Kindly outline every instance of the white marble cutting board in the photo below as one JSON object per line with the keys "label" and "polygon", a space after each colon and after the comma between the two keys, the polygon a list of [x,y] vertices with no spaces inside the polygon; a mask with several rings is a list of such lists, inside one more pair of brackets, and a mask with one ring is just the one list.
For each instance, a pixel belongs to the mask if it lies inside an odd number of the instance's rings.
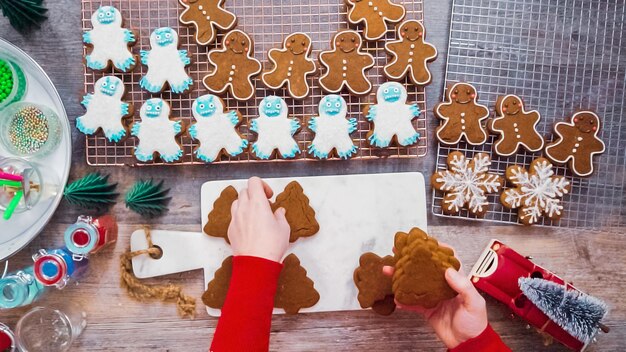
{"label": "white marble cutting board", "polygon": [[[406,231],[415,226],[426,231],[427,217],[424,179],[421,173],[408,173],[306,177],[265,179],[277,195],[289,182],[296,180],[301,184],[315,211],[320,227],[319,233],[309,238],[302,238],[291,245],[288,253],[296,253],[320,294],[320,299],[317,305],[299,312],[315,312],[353,310],[361,309],[356,298],[357,291],[353,281],[353,272],[362,253],[371,251],[381,255],[391,254],[394,236],[397,231]],[[151,230],[153,243],[163,248],[163,255],[158,261],[146,255],[133,257],[133,268],[137,278],[146,278],[204,268],[205,288],[225,257],[231,255],[231,249],[223,239],[210,237],[201,233]],[[239,190],[245,186],[246,180],[209,181],[202,186],[201,195],[202,226],[206,224],[208,214],[221,191],[230,184]],[[131,235],[131,250],[145,249],[147,245],[143,230],[138,230]],[[208,314],[219,317],[220,311],[208,308]],[[284,313],[282,309],[275,309],[274,314]]]}

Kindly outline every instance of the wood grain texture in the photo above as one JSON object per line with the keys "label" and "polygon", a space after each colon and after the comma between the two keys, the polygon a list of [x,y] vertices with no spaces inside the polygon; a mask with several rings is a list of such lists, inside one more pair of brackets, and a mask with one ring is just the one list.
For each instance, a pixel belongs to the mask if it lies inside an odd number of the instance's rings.
{"label": "wood grain texture", "polygon": [[[39,303],[45,305],[69,299],[82,303],[88,312],[88,327],[72,349],[78,351],[154,350],[159,351],[207,351],[217,320],[207,316],[199,299],[203,291],[202,272],[196,271],[146,281],[152,283],[173,283],[182,285],[188,293],[198,298],[197,320],[179,320],[174,304],[138,302],[126,296],[119,284],[119,254],[128,249],[130,233],[147,221],[118,204],[112,210],[121,222],[119,242],[92,257],[90,270],[83,280],[61,291],[51,291]],[[582,290],[606,300],[611,309],[605,323],[613,330],[607,335],[602,335],[589,351],[617,351],[625,349],[626,333],[626,272],[622,269],[626,259],[626,246],[623,234],[613,234],[564,229],[527,228],[516,226],[493,226],[461,220],[429,216],[429,233],[454,247],[467,271],[491,238],[497,238],[526,255],[532,255],[537,263],[572,281]],[[152,177],[165,180],[174,195],[169,214],[149,222],[154,228],[200,232],[200,185],[210,180],[248,177],[254,175],[265,177],[420,171],[428,176],[434,171],[434,142],[427,157],[410,160],[386,160],[338,162],[284,163],[274,164],[131,168],[101,168],[102,172],[111,173],[111,179],[120,183],[119,189],[125,191],[136,179]],[[422,319],[414,314],[401,312],[388,317],[380,317],[368,311],[323,313],[273,317],[271,350],[282,351],[372,351],[443,350],[443,346]],[[0,35],[23,49],[42,65],[58,88],[72,122],[83,112],[79,102],[83,89],[79,0],[46,1],[50,17],[41,30],[24,35],[15,32],[4,18],[0,18]],[[441,96],[449,26],[450,1],[426,1],[425,8],[428,40],[439,49],[438,59],[431,66],[434,80],[427,90],[429,108],[434,106]],[[522,322],[513,318],[507,308],[488,298],[489,317],[494,328],[514,351],[566,351],[558,344],[544,348],[540,337]],[[81,212],[63,202],[46,230],[26,248],[10,260],[13,268],[30,263],[30,255],[38,249],[62,245],[62,232]],[[93,170],[84,163],[84,137],[73,130],[74,147],[71,180]],[[12,327],[27,308],[0,312],[0,320]],[[437,121],[428,110],[430,138]],[[430,202],[430,188],[427,197]]]}

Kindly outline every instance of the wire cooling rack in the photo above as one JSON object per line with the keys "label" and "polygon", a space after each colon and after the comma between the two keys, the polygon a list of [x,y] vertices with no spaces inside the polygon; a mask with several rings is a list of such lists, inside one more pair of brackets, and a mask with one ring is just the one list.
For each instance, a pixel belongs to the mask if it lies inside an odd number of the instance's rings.
{"label": "wire cooling rack", "polygon": [[[543,118],[537,128],[548,142],[553,139],[552,130],[554,123],[569,118],[578,108],[595,110],[603,120],[600,136],[606,145],[606,152],[595,159],[595,173],[587,178],[574,177],[566,166],[555,167],[556,174],[568,177],[573,183],[571,193],[564,197],[564,215],[558,222],[543,218],[541,225],[598,229],[625,227],[626,183],[626,109],[626,42],[625,35],[626,4],[622,1],[594,0],[455,0],[453,4],[447,65],[446,82],[466,81],[476,85],[481,103],[489,105],[492,112],[498,95],[516,94],[522,97],[528,110],[537,109]],[[446,156],[453,150],[460,150],[470,157],[479,150],[492,154],[492,171],[503,175],[509,165],[517,164],[528,167],[531,161],[542,153],[522,152],[510,157],[499,157],[491,152],[495,137],[491,136],[486,144],[476,147],[463,143],[451,147],[439,145],[437,153],[437,169],[446,169]],[[517,211],[504,208],[499,202],[498,195],[491,195],[489,199],[490,205],[484,221],[518,223]],[[441,205],[443,193],[433,192],[433,214],[443,216]],[[473,219],[465,210],[457,216]]]}
{"label": "wire cooling rack", "polygon": [[[82,0],[82,30],[91,30],[91,15],[100,5],[113,5],[121,11],[126,27],[138,32],[138,43],[132,48],[135,54],[141,49],[149,49],[149,38],[151,31],[159,27],[168,26],[177,30],[181,47],[189,52],[192,58],[188,71],[195,82],[189,95],[172,94],[169,90],[161,94],[153,95],[140,88],[139,82],[147,68],[139,63],[131,73],[122,74],[112,71],[97,73],[85,68],[85,92],[93,92],[94,82],[104,75],[114,74],[125,82],[127,91],[126,100],[133,103],[135,107],[134,121],[139,121],[139,109],[142,103],[153,96],[160,96],[171,104],[173,118],[181,118],[187,127],[192,121],[191,106],[193,99],[208,92],[202,84],[202,78],[211,71],[206,54],[221,42],[224,33],[219,34],[214,44],[207,46],[197,45],[194,38],[195,28],[180,25],[178,18],[183,9],[177,0]],[[312,56],[320,70],[317,60],[320,51],[329,49],[331,37],[341,28],[348,28],[346,4],[340,0],[227,0],[224,8],[236,14],[238,21],[237,28],[249,34],[254,42],[255,57],[263,63],[264,69],[268,69],[267,51],[271,48],[280,46],[285,36],[293,32],[301,31],[311,35],[313,48]],[[378,41],[365,43],[364,49],[375,57],[375,66],[366,73],[374,86],[372,93],[362,98],[342,93],[348,105],[348,116],[358,118],[357,130],[352,135],[359,152],[353,159],[388,157],[408,158],[426,155],[427,145],[425,96],[423,87],[416,87],[405,82],[408,92],[408,101],[417,103],[423,113],[413,124],[422,137],[418,144],[409,147],[371,148],[365,138],[371,126],[362,114],[364,104],[375,102],[376,88],[385,81],[383,68],[387,61],[384,45],[385,41],[395,39],[396,33],[391,25],[385,38]],[[221,95],[228,109],[237,109],[242,113],[244,120],[239,130],[241,134],[251,142],[257,138],[248,129],[250,119],[257,117],[258,105],[264,96],[274,94],[285,98],[290,110],[290,117],[297,117],[304,128],[295,136],[303,152],[293,160],[314,160],[305,152],[315,134],[306,129],[308,118],[317,114],[317,109],[323,93],[318,83],[319,73],[308,80],[312,87],[311,94],[302,101],[292,100],[284,90],[273,91],[263,86],[260,77],[255,78],[256,97],[246,102],[235,101],[229,94]],[[136,138],[132,137],[120,143],[109,143],[101,133],[86,137],[86,162],[93,166],[156,165],[161,162],[138,163],[132,153],[137,142]],[[175,165],[204,163],[191,154],[197,145],[186,133],[179,140],[184,152],[183,156]],[[406,7],[406,19],[423,20],[423,1],[404,0],[400,3]],[[247,151],[237,157],[224,159],[215,163],[242,162],[259,162]]]}

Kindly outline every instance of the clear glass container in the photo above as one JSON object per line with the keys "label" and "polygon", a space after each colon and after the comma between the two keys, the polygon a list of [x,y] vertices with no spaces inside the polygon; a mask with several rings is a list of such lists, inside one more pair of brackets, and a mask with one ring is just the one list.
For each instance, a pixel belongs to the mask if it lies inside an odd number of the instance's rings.
{"label": "clear glass container", "polygon": [[12,155],[26,158],[37,157],[43,157],[49,154],[57,148],[62,137],[60,121],[56,113],[51,109],[44,105],[27,102],[18,102],[10,105],[0,111],[0,142],[7,151]]}
{"label": "clear glass container", "polygon": [[18,343],[19,348],[25,352],[62,352],[69,351],[71,345],[80,335],[85,328],[87,324],[85,311],[77,303],[69,302],[60,307],[36,307],[28,312],[18,321],[15,333]]}
{"label": "clear glass container", "polygon": [[[38,167],[26,160],[19,158],[6,158],[0,160],[0,172],[21,176],[28,182],[28,189],[25,189],[24,195],[18,204],[14,212],[15,214],[24,212],[34,207],[40,200],[45,192],[52,194],[57,192],[56,177],[51,181],[45,182],[43,179]],[[0,186],[0,210],[4,211],[15,195],[17,191],[12,187]]]}
{"label": "clear glass container", "polygon": [[23,98],[26,92],[27,86],[27,80],[25,75],[23,71],[20,66],[16,63],[4,57],[0,53],[0,63],[6,63],[11,73],[12,77],[13,84],[12,88],[7,97],[0,101],[0,110],[12,103],[19,101]]}

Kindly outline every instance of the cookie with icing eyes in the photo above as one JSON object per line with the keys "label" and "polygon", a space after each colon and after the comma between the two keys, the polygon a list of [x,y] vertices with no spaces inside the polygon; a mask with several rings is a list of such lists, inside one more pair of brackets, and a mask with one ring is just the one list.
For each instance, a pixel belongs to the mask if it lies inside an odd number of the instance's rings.
{"label": "cookie with icing eyes", "polygon": [[384,72],[387,77],[393,80],[402,80],[408,76],[413,84],[418,85],[425,85],[431,82],[432,76],[426,64],[437,57],[437,50],[433,45],[425,41],[425,30],[422,23],[415,20],[407,20],[397,26],[397,34],[398,40],[385,43],[385,51],[390,55],[391,59],[384,67]]}
{"label": "cookie with icing eyes", "polygon": [[316,65],[310,57],[312,46],[310,37],[306,33],[297,32],[286,37],[283,43],[283,47],[270,49],[268,53],[268,59],[273,67],[268,71],[264,72],[261,78],[264,84],[271,89],[278,89],[286,85],[289,95],[296,99],[304,99],[309,93],[310,88],[307,79],[316,72]]}
{"label": "cookie with icing eyes", "polygon": [[509,156],[515,154],[522,147],[531,152],[535,152],[543,149],[544,144],[544,140],[537,130],[537,126],[541,118],[539,112],[535,110],[530,111],[526,111],[522,99],[515,95],[498,96],[495,107],[496,117],[489,121],[487,126],[491,132],[499,136],[493,145],[493,150],[498,154],[504,156]]}
{"label": "cookie with icing eyes", "polygon": [[282,98],[275,96],[268,96],[261,100],[259,107],[259,117],[252,120],[250,124],[250,130],[258,135],[257,139],[252,145],[252,151],[257,158],[262,159],[270,159],[276,153],[283,158],[294,158],[300,151],[299,145],[293,137],[300,128],[300,123],[298,119],[288,117],[288,108],[286,103]]}
{"label": "cookie with icing eyes", "polygon": [[260,73],[262,67],[260,62],[254,58],[254,44],[251,38],[247,34],[240,30],[232,30],[224,36],[221,48],[212,50],[208,54],[209,63],[213,66],[213,71],[203,78],[203,82],[206,88],[213,93],[222,93],[228,90],[235,99],[243,101],[248,100],[253,97],[255,91],[252,78]]}
{"label": "cookie with icing eyes", "polygon": [[133,123],[131,129],[131,134],[137,138],[138,142],[134,149],[134,154],[137,159],[142,162],[146,162],[153,161],[157,154],[163,162],[169,163],[177,161],[182,157],[183,153],[182,146],[177,142],[177,137],[183,133],[183,127],[181,121],[170,119],[170,107],[168,103],[159,98],[153,98],[146,101],[142,106],[140,110],[141,121]]}
{"label": "cookie with icing eyes", "polygon": [[465,139],[470,145],[480,145],[485,143],[487,139],[487,133],[483,123],[489,116],[489,111],[487,107],[478,103],[478,96],[476,88],[472,85],[464,82],[459,82],[449,86],[446,91],[446,97],[444,101],[435,106],[434,111],[435,115],[442,121],[436,131],[436,135],[441,144],[454,145]]}
{"label": "cookie with icing eyes", "polygon": [[211,44],[215,40],[216,36],[217,30],[229,30],[235,26],[237,22],[237,18],[234,14],[224,9],[224,0],[179,0],[179,2],[185,9],[179,16],[180,22],[186,25],[195,27],[195,39],[198,44],[205,45]]}
{"label": "cookie with icing eyes", "polygon": [[364,25],[363,34],[365,39],[369,41],[377,40],[383,37],[387,31],[387,23],[396,23],[401,21],[404,17],[406,13],[404,6],[396,4],[389,0],[345,0],[348,7],[348,21],[352,24],[362,23]]}
{"label": "cookie with icing eyes", "polygon": [[93,29],[85,32],[83,35],[83,43],[92,49],[90,53],[85,56],[85,62],[86,66],[94,70],[105,70],[112,64],[115,69],[122,72],[129,72],[133,70],[137,62],[136,56],[131,53],[130,47],[136,43],[136,34],[131,30],[123,27],[123,20],[120,11],[112,6],[101,6],[92,14],[91,21]]}
{"label": "cookie with icing eyes", "polygon": [[576,113],[571,117],[570,122],[560,122],[554,125],[554,131],[557,136],[555,140],[547,145],[545,149],[545,153],[552,161],[562,164],[569,162],[569,167],[572,172],[579,176],[588,176],[592,174],[594,170],[593,163],[594,156],[605,152],[605,144],[598,136],[601,126],[600,118],[597,114],[591,111],[581,111]]}
{"label": "cookie with icing eyes", "polygon": [[346,119],[347,111],[347,105],[344,99],[339,95],[331,94],[323,97],[320,101],[318,115],[308,120],[308,128],[316,134],[308,148],[308,152],[315,157],[321,159],[329,158],[334,152],[342,159],[346,159],[357,153],[357,147],[349,135],[356,130],[357,124],[356,118]]}
{"label": "cookie with icing eyes", "polygon": [[329,93],[338,93],[345,87],[352,93],[356,95],[363,95],[369,93],[372,88],[372,84],[364,73],[374,65],[374,59],[372,55],[361,50],[362,48],[362,40],[360,35],[356,31],[350,30],[344,30],[338,32],[333,38],[331,42],[331,50],[324,51],[320,53],[319,58],[321,64],[325,71],[320,78],[319,83],[323,90]]}

